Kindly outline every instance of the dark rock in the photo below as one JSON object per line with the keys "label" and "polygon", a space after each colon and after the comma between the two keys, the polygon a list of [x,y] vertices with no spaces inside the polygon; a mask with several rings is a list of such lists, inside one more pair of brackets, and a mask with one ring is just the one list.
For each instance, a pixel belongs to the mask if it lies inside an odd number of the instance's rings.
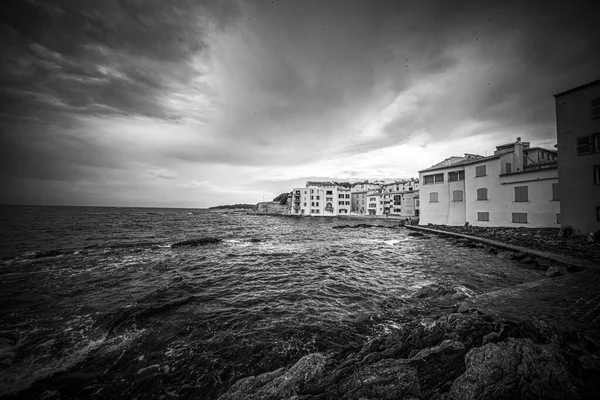
{"label": "dark rock", "polygon": [[483,337],[483,344],[494,343],[496,343],[501,340],[499,339],[501,338],[499,333],[497,332],[491,332]]}
{"label": "dark rock", "polygon": [[341,382],[340,386],[346,394],[345,398],[351,400],[358,400],[362,398],[375,398],[385,400],[401,399],[408,396],[419,397],[421,396],[419,381],[416,369],[412,367],[405,360],[385,359],[373,364],[364,366],[356,371],[345,380]]}
{"label": "dark rock", "polygon": [[490,254],[497,255],[499,253],[497,249],[493,247],[490,247],[488,251]]}
{"label": "dark rock", "polygon": [[303,357],[286,371],[282,368],[275,371],[242,379],[231,386],[227,392],[218,399],[222,400],[263,400],[288,399],[300,394],[304,388],[312,384],[323,373],[325,364],[325,357],[317,352]]}
{"label": "dark rock", "polygon": [[511,257],[512,260],[520,261],[527,257],[527,254],[519,251],[519,252],[513,254]]}
{"label": "dark rock", "polygon": [[253,238],[249,240],[249,242],[256,243],[262,242],[262,240],[258,238]]}
{"label": "dark rock", "polygon": [[171,245],[171,248],[182,247],[191,247],[218,243],[222,241],[223,240],[219,238],[207,237],[203,237],[205,238],[201,238],[184,241],[176,243]]}
{"label": "dark rock", "polygon": [[546,276],[549,277],[554,277],[566,274],[568,270],[564,267],[560,266],[550,266],[546,271]]}
{"label": "dark rock", "polygon": [[417,237],[421,237],[426,235],[422,234],[424,233],[412,231],[408,233],[408,236]]}
{"label": "dark rock", "polygon": [[453,382],[448,398],[453,399],[507,399],[511,398],[532,399],[562,399],[579,397],[572,378],[567,370],[566,362],[553,345],[543,345],[535,344],[529,339],[512,339],[498,344],[488,344],[471,350],[465,358],[466,364],[466,372]]}

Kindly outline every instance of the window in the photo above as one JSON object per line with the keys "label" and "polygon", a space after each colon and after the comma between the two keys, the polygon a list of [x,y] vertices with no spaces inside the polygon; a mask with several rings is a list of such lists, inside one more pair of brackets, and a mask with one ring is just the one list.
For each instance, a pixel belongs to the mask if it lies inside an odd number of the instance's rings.
{"label": "window", "polygon": [[424,184],[441,183],[445,182],[444,181],[444,174],[442,173],[439,174],[429,175],[424,176]]}
{"label": "window", "polygon": [[552,186],[552,201],[559,201],[558,183],[553,183]]}
{"label": "window", "polygon": [[349,199],[350,198],[350,194],[346,194],[346,198]]}
{"label": "window", "polygon": [[303,206],[306,207],[307,205],[306,201],[305,203],[304,201]]}
{"label": "window", "polygon": [[465,176],[464,171],[457,171],[453,172],[449,172],[448,175],[448,179],[450,182],[455,181],[464,180],[465,178]]}
{"label": "window", "polygon": [[541,152],[541,159],[543,160],[545,157],[545,153]]}
{"label": "window", "polygon": [[310,191],[311,194],[315,192],[314,191],[312,188]]}
{"label": "window", "polygon": [[477,166],[475,170],[476,174],[475,176],[478,177],[486,176],[486,165],[481,165],[483,166]]}
{"label": "window", "polygon": [[512,173],[512,167],[511,163],[506,163],[505,166],[506,170],[505,173],[508,174]]}
{"label": "window", "polygon": [[320,198],[319,194],[318,196],[317,194],[316,199],[319,200]]}
{"label": "window", "polygon": [[[320,210],[319,209],[315,209],[314,212],[316,213],[320,213]],[[318,207],[318,204],[317,205]]]}
{"label": "window", "polygon": [[600,118],[600,98],[598,98],[591,101],[591,119]]}
{"label": "window", "polygon": [[338,198],[344,198],[344,194],[340,194],[339,193]]}
{"label": "window", "polygon": [[592,141],[590,136],[584,136],[586,137],[581,137],[577,138],[577,154],[580,155],[590,154],[593,153],[592,145]]}
{"label": "window", "polygon": [[436,192],[431,192],[430,195],[430,202],[438,202],[438,193]]}
{"label": "window", "polygon": [[453,192],[453,202],[462,202],[463,200],[463,191],[461,190],[456,190],[454,191]]}
{"label": "window", "polygon": [[512,222],[515,223],[527,223],[527,213],[512,213]]}
{"label": "window", "polygon": [[333,195],[333,191],[329,190],[327,190],[326,193],[326,195]]}
{"label": "window", "polygon": [[344,205],[344,201],[340,201],[339,200],[338,205]]}
{"label": "window", "polygon": [[479,188],[481,189],[477,189],[477,200],[488,200],[487,189],[488,188]]}
{"label": "window", "polygon": [[515,187],[515,202],[525,202],[529,201],[528,198],[528,186],[517,186],[519,187]]}
{"label": "window", "polygon": [[315,203],[313,202],[311,202],[311,206],[314,207]]}
{"label": "window", "polygon": [[346,201],[346,205],[350,205],[350,201]]}
{"label": "window", "polygon": [[314,203],[317,204],[314,206],[318,207],[319,206],[319,202]]}
{"label": "window", "polygon": [[594,165],[594,184],[596,185],[600,185],[600,165],[596,165],[595,167]]}
{"label": "window", "polygon": [[560,215],[562,214],[558,213],[560,214],[556,214],[556,224],[561,224]]}
{"label": "window", "polygon": [[314,196],[312,194],[310,197],[311,200],[314,200]]}
{"label": "window", "polygon": [[489,212],[478,212],[477,215],[477,220],[480,221],[489,221]]}

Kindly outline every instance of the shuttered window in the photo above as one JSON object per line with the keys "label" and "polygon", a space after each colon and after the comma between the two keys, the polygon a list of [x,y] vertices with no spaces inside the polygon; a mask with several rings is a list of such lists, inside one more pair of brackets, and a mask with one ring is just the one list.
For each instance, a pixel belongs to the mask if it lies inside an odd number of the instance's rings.
{"label": "shuttered window", "polygon": [[487,200],[488,198],[487,189],[485,188],[479,188],[481,189],[477,189],[477,200]]}
{"label": "shuttered window", "polygon": [[448,179],[450,182],[455,181],[463,180],[465,179],[465,175],[464,171],[457,171],[453,172],[449,172],[448,175]]}
{"label": "shuttered window", "polygon": [[453,192],[453,202],[462,202],[463,200],[463,191],[461,190],[456,190],[454,191]]}
{"label": "shuttered window", "polygon": [[477,166],[476,169],[476,177],[486,176],[486,165],[481,165],[483,166]]}
{"label": "shuttered window", "polygon": [[599,118],[600,118],[600,98],[598,98],[591,101],[591,109],[592,119]]}
{"label": "shuttered window", "polygon": [[430,202],[438,202],[438,193],[436,192],[431,192],[430,195]]}
{"label": "shuttered window", "polygon": [[506,172],[504,173],[508,174],[512,173],[512,167],[511,163],[506,163],[505,166],[506,168]]}
{"label": "shuttered window", "polygon": [[517,186],[519,187],[515,187],[515,202],[525,202],[529,201],[528,196],[528,186]]}
{"label": "shuttered window", "polygon": [[489,212],[479,212],[477,213],[478,219],[476,220],[481,221],[489,221]]}
{"label": "shuttered window", "polygon": [[552,200],[555,201],[559,201],[558,184],[559,183],[553,183],[552,186]]}
{"label": "shuttered window", "polygon": [[512,213],[512,222],[515,223],[527,223],[527,213]]}
{"label": "shuttered window", "polygon": [[580,155],[590,154],[594,152],[593,151],[592,140],[590,136],[584,136],[586,137],[581,137],[577,138],[577,154]]}

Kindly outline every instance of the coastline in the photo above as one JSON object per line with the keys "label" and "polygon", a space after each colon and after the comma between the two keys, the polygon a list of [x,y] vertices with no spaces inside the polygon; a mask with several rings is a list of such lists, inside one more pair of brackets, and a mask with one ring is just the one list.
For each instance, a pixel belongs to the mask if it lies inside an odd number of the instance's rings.
{"label": "coastline", "polygon": [[[577,257],[567,257],[563,254],[534,249],[461,233],[416,226],[407,226],[413,236],[438,235],[465,247],[484,248],[500,257],[511,257],[522,268],[546,269],[549,277],[469,298],[457,293],[448,294],[458,299],[452,312],[403,324],[382,337],[376,338],[358,347],[334,354],[313,353],[303,357],[290,367],[242,379],[230,387],[220,400],[293,398],[305,400],[378,398],[383,399],[409,398],[456,399],[505,398],[591,398],[600,392],[600,319],[600,269],[596,263]],[[389,221],[394,219],[354,216],[339,219]]]}

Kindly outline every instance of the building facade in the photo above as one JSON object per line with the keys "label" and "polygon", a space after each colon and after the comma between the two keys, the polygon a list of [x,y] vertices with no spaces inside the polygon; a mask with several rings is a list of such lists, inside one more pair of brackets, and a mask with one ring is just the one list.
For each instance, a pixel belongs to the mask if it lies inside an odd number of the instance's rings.
{"label": "building facade", "polygon": [[[467,222],[476,226],[494,226],[557,227],[560,222],[560,205],[558,193],[558,176],[557,151],[548,149],[530,148],[529,142],[522,142],[519,137],[516,142],[497,146],[494,155],[486,157],[466,153],[464,157],[451,157],[427,169],[420,171],[419,210],[420,224],[463,225]],[[544,156],[543,161],[534,162],[542,152]]]}
{"label": "building facade", "polygon": [[351,207],[351,193],[349,187],[341,186],[334,183],[322,182],[308,182],[306,187],[293,189],[292,194],[292,206],[291,213],[296,215],[315,216],[328,216],[349,215]]}
{"label": "building facade", "polygon": [[560,155],[558,172],[560,180],[559,190],[561,202],[561,226],[570,226],[582,234],[586,234],[600,230],[600,79],[582,86],[555,95],[557,138],[558,148]]}

